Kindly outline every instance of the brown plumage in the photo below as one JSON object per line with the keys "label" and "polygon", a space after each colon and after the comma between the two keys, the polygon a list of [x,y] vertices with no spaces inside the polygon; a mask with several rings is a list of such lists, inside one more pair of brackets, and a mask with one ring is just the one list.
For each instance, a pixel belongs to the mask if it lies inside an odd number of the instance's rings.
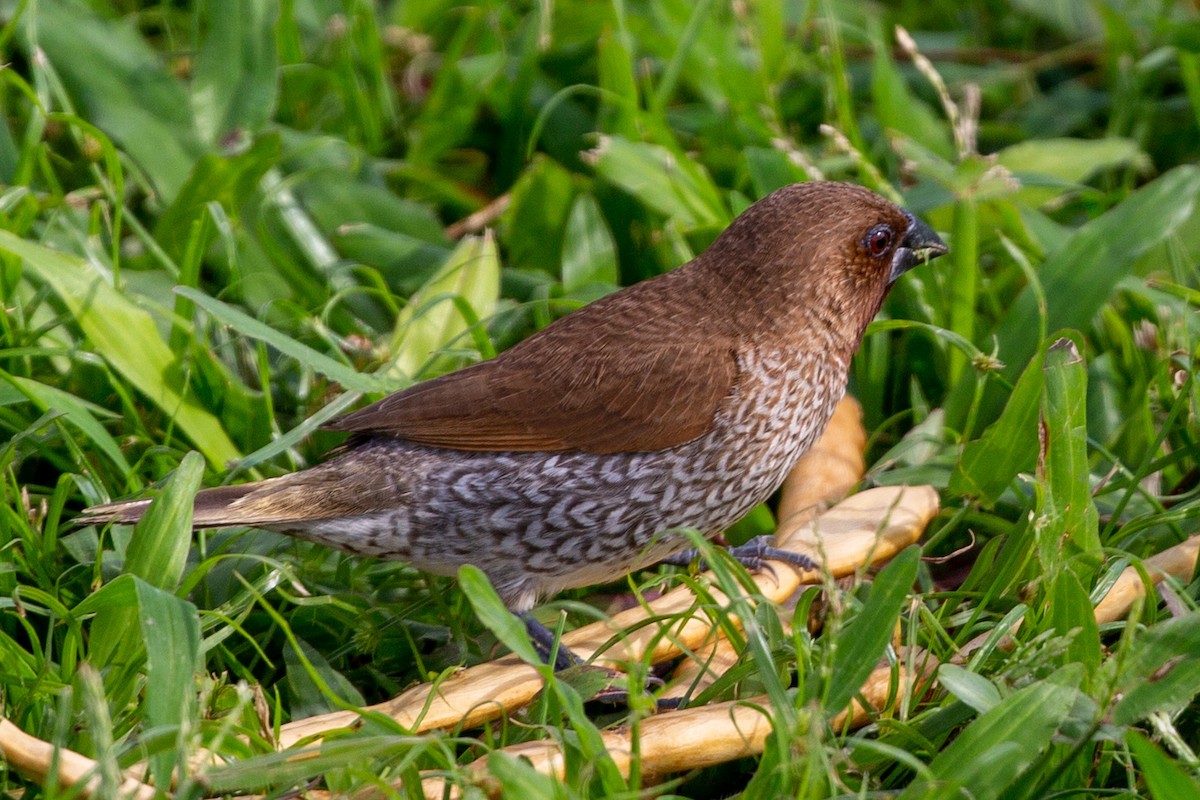
{"label": "brown plumage", "polygon": [[[775,490],[800,455],[817,439],[844,390],[849,360],[895,278],[915,264],[947,251],[935,234],[910,214],[865,189],[833,182],[787,186],[750,207],[700,257],[670,273],[622,290],[556,322],[496,358],[406,389],[332,423],[330,428],[355,434],[347,449],[310,470],[254,484],[206,490],[196,497],[195,526],[253,525],[288,533],[363,554],[405,560],[426,571],[451,575],[465,562],[483,568],[513,610],[527,611],[541,594],[611,579],[684,548],[686,538],[659,535],[670,528],[693,527],[713,536]],[[144,512],[145,500],[89,508],[83,522],[134,521]]]}

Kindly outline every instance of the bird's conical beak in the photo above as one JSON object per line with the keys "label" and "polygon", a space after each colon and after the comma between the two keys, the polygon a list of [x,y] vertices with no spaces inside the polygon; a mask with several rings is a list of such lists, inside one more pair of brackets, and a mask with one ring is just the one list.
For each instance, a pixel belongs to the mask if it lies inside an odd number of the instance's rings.
{"label": "bird's conical beak", "polygon": [[894,282],[903,274],[914,267],[949,252],[947,246],[927,224],[914,216],[909,215],[910,222],[903,240],[895,252],[889,277],[889,284]]}

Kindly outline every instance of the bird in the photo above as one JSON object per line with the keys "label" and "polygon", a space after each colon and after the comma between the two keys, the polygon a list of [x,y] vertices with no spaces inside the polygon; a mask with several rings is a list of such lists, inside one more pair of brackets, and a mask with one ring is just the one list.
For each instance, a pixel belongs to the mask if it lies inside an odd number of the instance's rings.
{"label": "bird", "polygon": [[[327,460],[304,470],[256,482],[205,489],[194,498],[193,527],[248,526],[280,532],[363,556],[401,560],[427,573],[452,576],[465,564],[485,572],[505,605],[522,618],[545,656],[555,639],[530,613],[540,600],[569,589],[609,582],[688,550],[687,528],[714,538],[775,491],[803,453],[819,438],[846,388],[850,360],[894,282],[909,269],[949,251],[929,225],[871,190],[849,184],[815,180],[782,187],[749,206],[699,256],[672,271],[621,289],[557,320],[493,358],[405,388],[325,425],[351,435]],[[81,524],[136,523],[151,501],[139,498],[94,506],[81,513]],[[574,663],[557,651],[556,668]]]}

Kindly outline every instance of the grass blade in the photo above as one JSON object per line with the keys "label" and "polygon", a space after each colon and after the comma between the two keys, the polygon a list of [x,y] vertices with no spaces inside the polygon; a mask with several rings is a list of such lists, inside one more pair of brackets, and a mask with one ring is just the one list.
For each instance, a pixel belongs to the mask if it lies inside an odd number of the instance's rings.
{"label": "grass blade", "polygon": [[895,626],[905,600],[914,585],[920,561],[920,548],[910,546],[900,553],[881,570],[872,583],[871,590],[861,610],[839,634],[830,676],[829,690],[825,700],[826,713],[836,714],[846,707],[875,667],[895,631]]}
{"label": "grass blade", "polygon": [[1050,346],[1045,357],[1045,390],[1042,398],[1039,428],[1038,491],[1035,528],[1044,574],[1053,577],[1066,564],[1080,573],[1091,571],[1099,565],[1100,549],[1098,513],[1091,496],[1091,487],[1085,478],[1088,474],[1086,401],[1087,371],[1074,342],[1064,337]]}
{"label": "grass blade", "polygon": [[347,390],[363,392],[383,392],[396,387],[384,379],[368,374],[360,373],[320,352],[315,350],[267,325],[232,306],[189,287],[180,286],[175,289],[177,294],[189,300],[218,320],[232,327],[242,335],[260,340],[318,373],[338,382]]}

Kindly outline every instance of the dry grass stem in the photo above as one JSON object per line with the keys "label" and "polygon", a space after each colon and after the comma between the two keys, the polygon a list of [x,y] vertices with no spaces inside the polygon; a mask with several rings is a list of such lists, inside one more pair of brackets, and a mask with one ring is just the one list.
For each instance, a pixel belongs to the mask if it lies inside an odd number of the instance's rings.
{"label": "dry grass stem", "polygon": [[[0,718],[0,758],[29,781],[45,785],[53,774],[57,786],[74,790],[80,797],[89,798],[97,795],[102,788],[98,762],[83,755],[67,749],[57,749],[51,744],[27,734],[7,719]],[[125,778],[119,788],[120,797],[136,800],[152,800],[158,795],[153,787],[133,779]]]}
{"label": "dry grass stem", "polygon": [[[1189,581],[1195,571],[1200,550],[1200,536],[1193,536],[1183,542],[1144,560],[1143,564],[1152,584],[1157,585],[1168,576],[1181,581]],[[1139,571],[1131,565],[1125,569],[1095,609],[1096,621],[1101,624],[1115,621],[1124,617],[1137,599],[1145,596],[1147,587]]]}
{"label": "dry grass stem", "polygon": [[506,193],[497,197],[485,206],[462,219],[446,227],[445,232],[448,238],[457,240],[469,234],[477,233],[488,227],[506,211],[511,201],[511,196]]}

